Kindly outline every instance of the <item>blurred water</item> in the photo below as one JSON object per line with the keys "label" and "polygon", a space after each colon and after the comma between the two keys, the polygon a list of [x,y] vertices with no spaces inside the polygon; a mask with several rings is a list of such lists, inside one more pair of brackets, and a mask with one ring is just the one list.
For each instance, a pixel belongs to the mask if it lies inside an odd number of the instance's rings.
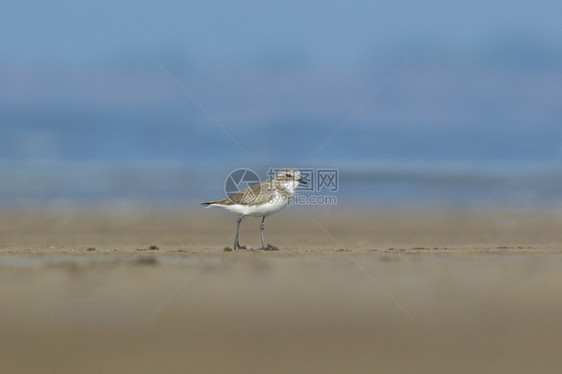
{"label": "blurred water", "polygon": [[[115,204],[173,207],[223,196],[223,181],[231,170],[242,167],[251,168],[263,177],[269,167],[327,167],[341,169],[340,200],[352,204],[362,200],[379,205],[402,206],[442,204],[462,207],[493,204],[528,207],[552,206],[561,203],[562,145],[561,107],[555,102],[562,85],[562,76],[552,72],[543,72],[530,83],[528,77],[513,72],[510,85],[465,89],[469,79],[485,79],[477,75],[466,76],[462,71],[449,72],[449,79],[461,81],[457,87],[431,88],[443,79],[434,68],[433,77],[424,84],[429,69],[413,65],[347,122],[360,103],[379,82],[360,82],[358,77],[337,76],[308,78],[313,82],[346,88],[337,99],[332,92],[303,87],[309,92],[298,93],[304,83],[299,74],[285,76],[286,91],[296,90],[293,96],[278,90],[280,82],[276,79],[256,92],[205,88],[208,80],[178,76],[184,83],[209,90],[201,93],[197,88],[198,98],[246,150],[241,150],[222,129],[164,76],[134,78],[130,82],[157,81],[163,92],[145,95],[166,97],[154,103],[138,97],[100,102],[104,97],[77,99],[78,103],[45,95],[43,104],[21,101],[18,105],[4,105],[1,110],[0,143],[0,203],[4,206],[51,206]],[[248,76],[251,85],[257,85],[261,78]],[[229,78],[215,83],[228,87]],[[154,88],[148,83],[144,90],[150,91]],[[347,123],[339,132],[334,133],[343,123]],[[554,91],[545,94],[545,87]]]}
{"label": "blurred water", "polygon": [[340,169],[339,203],[350,206],[365,205],[404,207],[424,206],[550,208],[562,205],[560,182],[562,171],[562,63],[560,6],[547,2],[506,4],[495,0],[484,5],[471,2],[422,4],[410,1],[389,4],[360,1],[349,8],[330,2],[311,2],[307,7],[291,2],[273,7],[242,1],[238,7],[203,2],[190,4],[172,1],[136,7],[120,6],[103,2],[94,9],[57,0],[51,6],[15,4],[6,7],[1,24],[3,53],[0,65],[0,207],[55,207],[98,206],[182,208],[224,195],[223,182],[230,171],[245,166],[264,176],[269,166],[324,167]]}

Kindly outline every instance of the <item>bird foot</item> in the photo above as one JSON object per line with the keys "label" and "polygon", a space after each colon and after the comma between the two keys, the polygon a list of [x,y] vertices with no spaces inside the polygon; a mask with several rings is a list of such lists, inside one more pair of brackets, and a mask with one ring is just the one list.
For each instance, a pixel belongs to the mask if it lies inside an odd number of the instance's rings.
{"label": "bird foot", "polygon": [[275,251],[279,250],[278,248],[270,244],[269,245],[268,243],[266,247],[262,247],[262,250],[267,251]]}

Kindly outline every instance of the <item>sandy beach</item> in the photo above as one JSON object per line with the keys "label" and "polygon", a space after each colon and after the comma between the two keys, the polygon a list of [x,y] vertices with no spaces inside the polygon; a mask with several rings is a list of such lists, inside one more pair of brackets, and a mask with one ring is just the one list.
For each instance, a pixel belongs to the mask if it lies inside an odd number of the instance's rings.
{"label": "sandy beach", "polygon": [[[122,373],[185,372],[274,373],[278,372],[491,373],[554,373],[562,367],[562,298],[562,216],[545,212],[501,212],[473,213],[452,211],[376,212],[345,211],[340,213],[291,210],[267,219],[266,241],[280,248],[276,251],[223,251],[232,244],[236,218],[211,210],[190,212],[112,211],[11,211],[0,213],[0,373]],[[241,244],[256,248],[259,244],[259,219],[247,219],[241,231]]]}

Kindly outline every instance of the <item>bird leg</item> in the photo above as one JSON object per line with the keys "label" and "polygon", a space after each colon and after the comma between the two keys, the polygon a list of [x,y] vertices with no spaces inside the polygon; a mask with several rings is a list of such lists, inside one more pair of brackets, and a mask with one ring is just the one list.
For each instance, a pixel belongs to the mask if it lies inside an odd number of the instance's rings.
{"label": "bird leg", "polygon": [[264,236],[264,225],[266,217],[264,216],[263,215],[262,220],[260,226],[260,232],[262,247],[262,249],[265,249]]}
{"label": "bird leg", "polygon": [[236,249],[240,249],[241,247],[238,240],[239,236],[240,223],[245,216],[243,213],[238,219],[237,222],[237,227],[235,239],[234,246],[233,248],[236,250]]}

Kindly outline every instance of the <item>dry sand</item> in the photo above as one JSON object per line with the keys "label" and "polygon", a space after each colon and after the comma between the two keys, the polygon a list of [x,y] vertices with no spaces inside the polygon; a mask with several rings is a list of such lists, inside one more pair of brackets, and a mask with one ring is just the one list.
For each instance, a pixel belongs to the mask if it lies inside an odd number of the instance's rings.
{"label": "dry sand", "polygon": [[[557,373],[562,369],[562,216],[545,213],[384,212],[375,214],[347,212],[337,214],[290,211],[268,218],[265,239],[279,247],[279,251],[222,251],[232,244],[235,218],[217,211],[200,211],[197,215],[181,213],[129,212],[3,212],[0,216],[0,373],[186,373],[366,372],[413,373]],[[258,219],[248,219],[241,233],[241,243],[255,247],[259,244]]]}

